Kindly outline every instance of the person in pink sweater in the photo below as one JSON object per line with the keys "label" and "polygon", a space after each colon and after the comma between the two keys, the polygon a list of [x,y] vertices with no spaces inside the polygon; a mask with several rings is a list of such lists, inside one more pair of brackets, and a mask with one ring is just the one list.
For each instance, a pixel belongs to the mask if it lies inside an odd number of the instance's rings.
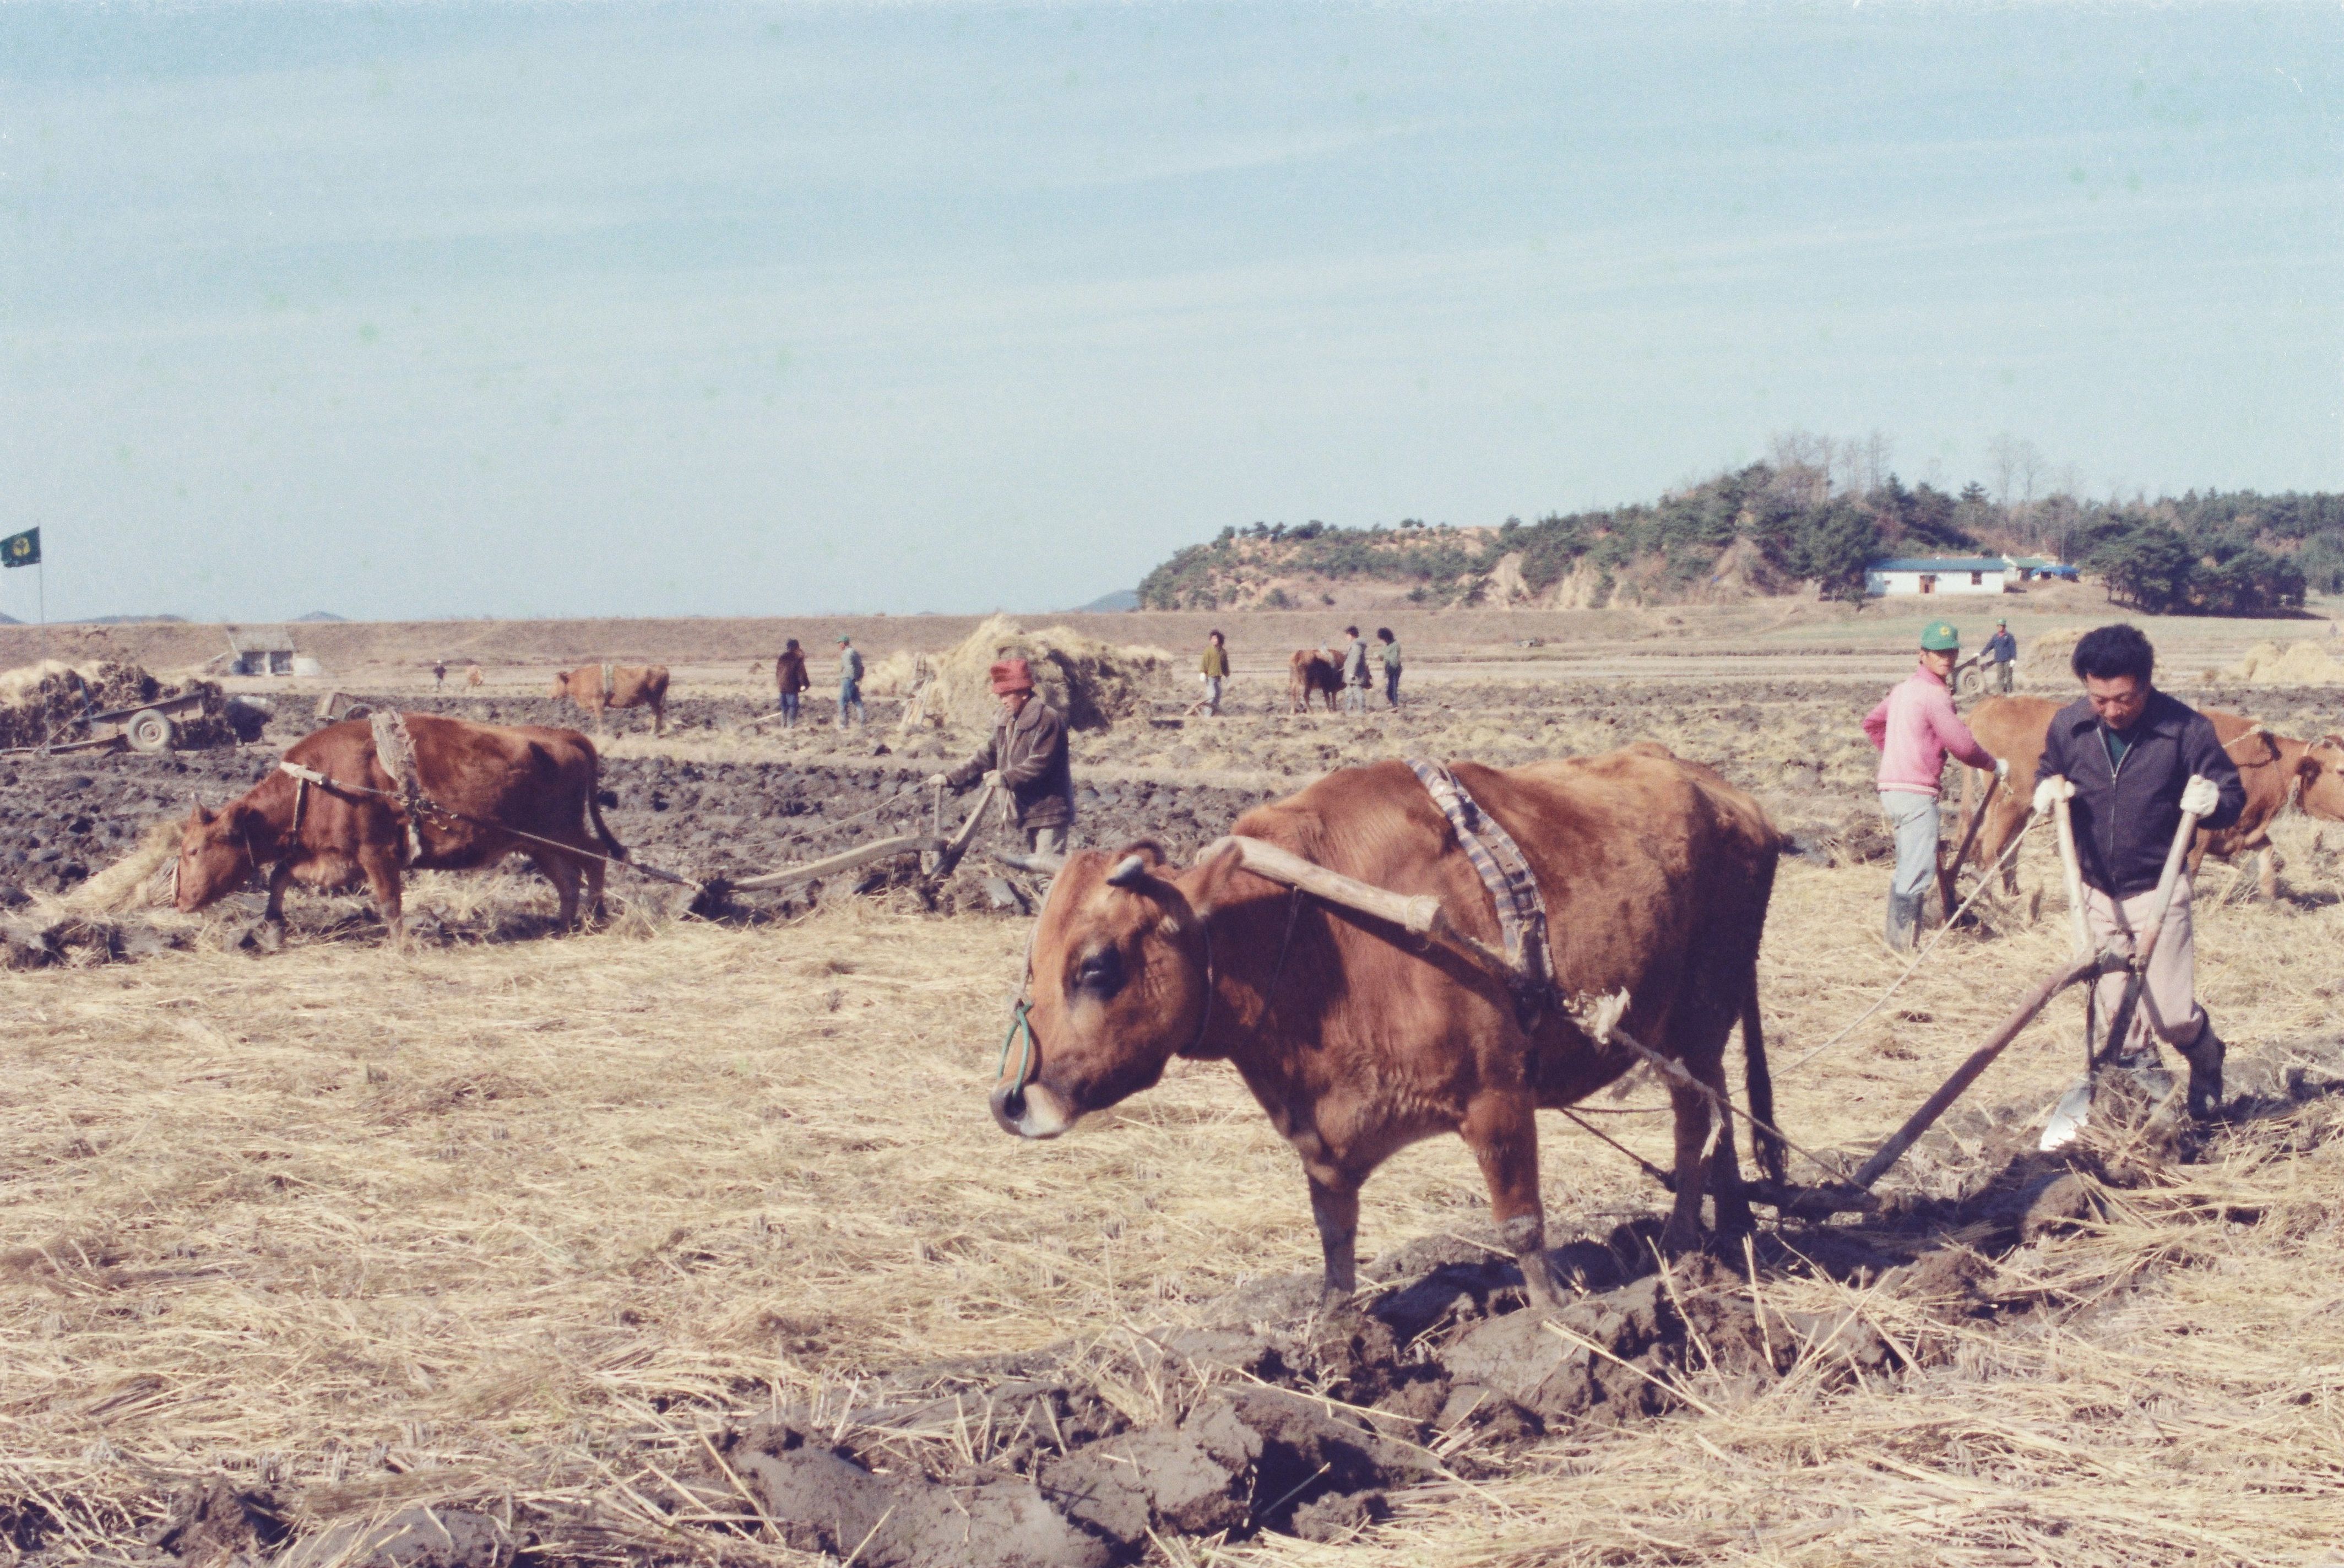
{"label": "person in pink sweater", "polygon": [[1884,938],[1892,950],[1907,950],[1915,941],[1927,886],[1936,874],[1940,838],[1938,786],[1947,754],[1972,766],[2003,772],[2007,766],[1983,748],[1955,712],[1948,682],[1959,658],[1959,635],[1953,624],[1939,620],[1924,630],[1916,672],[1894,688],[1864,719],[1864,733],[1883,755],[1875,786],[1895,844],[1895,865],[1887,903]]}

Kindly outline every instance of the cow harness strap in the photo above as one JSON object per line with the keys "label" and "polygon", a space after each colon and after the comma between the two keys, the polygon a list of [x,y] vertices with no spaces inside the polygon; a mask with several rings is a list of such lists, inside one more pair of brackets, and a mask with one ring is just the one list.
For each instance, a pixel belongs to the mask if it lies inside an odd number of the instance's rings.
{"label": "cow harness strap", "polygon": [[1408,763],[1449,822],[1460,846],[1490,894],[1502,936],[1505,955],[1511,970],[1509,982],[1525,1027],[1541,1017],[1554,993],[1545,911],[1537,883],[1518,845],[1502,825],[1476,802],[1445,764],[1411,757]]}
{"label": "cow harness strap", "polygon": [[615,668],[612,664],[606,663],[601,665],[601,680],[602,702],[607,707],[615,701]]}
{"label": "cow harness strap", "polygon": [[424,814],[432,809],[420,786],[413,744],[402,714],[393,710],[376,710],[370,720],[379,764],[392,780],[404,817],[404,862],[410,865],[421,857],[423,851],[419,827]]}

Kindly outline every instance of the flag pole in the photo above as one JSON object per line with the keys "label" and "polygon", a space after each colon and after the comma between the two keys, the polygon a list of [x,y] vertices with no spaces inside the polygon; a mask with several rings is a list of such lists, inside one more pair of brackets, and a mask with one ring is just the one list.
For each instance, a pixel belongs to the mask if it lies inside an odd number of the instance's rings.
{"label": "flag pole", "polygon": [[[45,561],[36,561],[36,614],[39,629],[41,675],[35,687],[36,691],[45,690],[49,655],[45,622]],[[44,700],[42,707],[44,738],[42,745],[45,755],[54,739],[49,704]]]}

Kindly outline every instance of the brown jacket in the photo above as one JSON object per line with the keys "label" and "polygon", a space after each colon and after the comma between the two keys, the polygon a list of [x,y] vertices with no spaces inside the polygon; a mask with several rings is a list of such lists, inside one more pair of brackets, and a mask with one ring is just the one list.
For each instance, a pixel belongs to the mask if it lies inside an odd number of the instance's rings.
{"label": "brown jacket", "polygon": [[778,690],[783,693],[806,691],[811,684],[803,652],[784,652],[776,658],[775,675]]}
{"label": "brown jacket", "polygon": [[1014,721],[1003,711],[986,744],[977,754],[945,776],[955,789],[966,787],[988,771],[997,771],[1010,794],[1015,824],[1020,829],[1070,826],[1075,820],[1074,795],[1065,720],[1036,693]]}

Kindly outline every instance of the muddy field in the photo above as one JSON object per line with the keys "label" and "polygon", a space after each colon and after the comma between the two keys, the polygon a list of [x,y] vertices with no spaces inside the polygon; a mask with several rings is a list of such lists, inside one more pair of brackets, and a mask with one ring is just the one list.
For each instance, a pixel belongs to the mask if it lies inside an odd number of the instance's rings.
{"label": "muddy field", "polygon": [[[1364,1291],[1349,1310],[1315,1311],[1316,1245],[1295,1161],[1225,1067],[1196,1062],[1058,1144],[1015,1144],[985,1112],[1031,880],[975,869],[939,895],[863,876],[703,920],[619,875],[619,916],[599,934],[545,942],[551,892],[520,874],[416,878],[421,942],[395,951],[351,899],[298,899],[285,950],[255,951],[248,908],[92,916],[43,964],[0,978],[0,1540],[31,1559],[398,1568],[526,1563],[1284,1563],[2248,1562],[2315,1558],[2344,1515],[2344,1129],[2343,855],[2298,817],[2278,903],[2208,909],[2200,989],[2239,1055],[2228,1118],[2172,1161],[2120,1137],[2056,1161],[2028,1152],[2044,1108],[2072,1072],[2080,1017],[2056,1008],[1898,1168],[1874,1217],[1767,1226],[1750,1249],[1662,1266],[1652,1245],[1665,1197],[1626,1158],[1558,1119],[1544,1125],[1551,1240],[1576,1304],[1541,1320],[1490,1237],[1480,1175],[1453,1139],[1407,1150],[1366,1191]],[[2057,906],[2027,917],[2049,862],[2028,845],[2020,900],[1958,935],[1877,1017],[1808,1063],[1900,970],[1874,943],[1881,873],[1858,716],[1877,693],[1840,682],[1746,683],[1709,703],[1673,684],[1446,683],[1400,716],[1290,718],[1243,688],[1232,716],[1077,737],[1086,838],[1193,849],[1249,805],[1344,763],[1419,752],[1509,762],[1653,737],[1719,764],[1827,854],[1785,865],[1761,974],[1784,1126],[1828,1159],[1866,1153],[2066,948]],[[604,749],[613,829],[648,861],[694,873],[800,861],[925,819],[921,779],[967,738],[874,728],[763,734],[751,698],[689,699],[664,742],[622,714]],[[0,923],[57,922],[67,893],[197,794],[215,804],[274,765],[269,746],[0,765]],[[1584,1109],[1633,1154],[1666,1160],[1664,1098],[1639,1083]],[[2297,734],[2337,727],[2323,693],[2215,693]],[[408,702],[512,722],[577,722],[545,700]]]}

